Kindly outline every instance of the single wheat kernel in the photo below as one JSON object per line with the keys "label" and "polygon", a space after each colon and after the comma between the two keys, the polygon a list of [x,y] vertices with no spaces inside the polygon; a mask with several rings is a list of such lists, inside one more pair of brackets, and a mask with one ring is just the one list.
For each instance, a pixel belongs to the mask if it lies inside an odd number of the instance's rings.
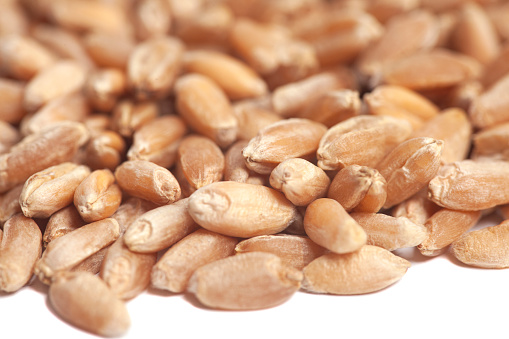
{"label": "single wheat kernel", "polygon": [[306,206],[316,199],[325,197],[330,183],[330,179],[324,171],[310,162],[306,160],[298,158],[293,158],[284,161],[274,168],[270,175],[270,185],[274,188],[284,193],[287,199],[297,206]]}
{"label": "single wheat kernel", "polygon": [[222,180],[225,163],[224,155],[219,147],[210,139],[202,136],[194,135],[188,135],[179,144],[177,152],[177,169],[183,176],[181,181],[182,190],[185,196],[188,196],[196,190],[213,182],[217,182]]}
{"label": "single wheat kernel", "polygon": [[474,99],[469,109],[470,119],[474,127],[483,128],[494,126],[497,124],[509,121],[508,106],[509,108],[509,100],[505,94],[508,90],[509,86],[509,74],[506,74],[496,82],[476,99]]}
{"label": "single wheat kernel", "polygon": [[155,253],[171,246],[198,228],[198,226],[189,214],[189,199],[186,198],[169,205],[158,207],[140,215],[131,222],[124,235],[124,241],[128,248],[132,251],[143,253]]}
{"label": "single wheat kernel", "polygon": [[283,264],[280,258],[273,254],[260,252],[252,252],[233,256],[210,263],[197,269],[189,281],[188,290],[194,294],[202,304],[212,308],[235,310],[249,310],[273,307],[286,301],[299,289],[303,274],[295,268]]}
{"label": "single wheat kernel", "polygon": [[133,252],[125,245],[123,237],[119,237],[108,249],[101,266],[100,272],[100,276],[114,294],[119,298],[125,300],[134,298],[146,289],[150,283],[150,273],[157,259],[157,253],[148,254]]}
{"label": "single wheat kernel", "polygon": [[377,246],[365,245],[359,250],[352,253],[342,254],[332,253],[326,254],[316,259],[306,266],[303,271],[304,277],[302,284],[302,289],[316,293],[324,293],[345,295],[358,294],[364,294],[380,290],[400,280],[410,266],[410,262],[393,254],[389,251]]}
{"label": "single wheat kernel", "polygon": [[381,213],[351,213],[350,216],[359,223],[359,224],[365,231],[367,235],[367,244],[381,247],[391,251],[401,248],[412,247],[419,245],[427,238],[427,229],[421,224],[417,224],[404,217],[395,218]]}
{"label": "single wheat kernel", "polygon": [[275,234],[285,229],[295,218],[297,212],[295,206],[285,198],[283,194],[265,186],[234,182],[216,182],[203,187],[192,194],[189,199],[189,214],[199,225],[209,230],[225,235],[245,238],[260,235]]}
{"label": "single wheat kernel", "polygon": [[332,127],[325,133],[320,141],[317,152],[318,166],[325,170],[338,170],[350,165],[355,164],[374,168],[387,154],[410,135],[412,129],[410,124],[406,121],[385,116],[372,116],[362,115],[345,120]]}
{"label": "single wheat kernel", "polygon": [[443,141],[430,138],[415,138],[404,142],[391,151],[377,167],[381,175],[385,177],[387,181],[387,198],[384,207],[389,208],[409,198],[427,185],[431,179],[435,177],[439,169],[441,156],[443,145]]}
{"label": "single wheat kernel", "polygon": [[126,161],[116,168],[115,173],[115,177],[120,188],[131,195],[137,197],[150,201],[158,205],[171,204],[180,198],[181,192],[179,184],[171,172],[165,168],[150,162],[141,160],[134,161]]}
{"label": "single wheat kernel", "polygon": [[311,160],[314,156],[319,144],[321,138],[327,130],[325,126],[307,119],[292,118],[292,119],[283,120],[270,125],[261,130],[255,138],[251,139],[249,143],[243,151],[243,155],[245,159],[248,168],[260,174],[268,174],[280,163],[288,159],[302,157]]}
{"label": "single wheat kernel", "polygon": [[280,234],[282,235],[270,235],[253,237],[239,242],[235,248],[235,253],[258,252],[265,252],[274,254],[281,258],[283,263],[297,269],[302,270],[305,266],[318,257],[328,252],[328,250],[318,245],[307,237],[303,236]]}
{"label": "single wheat kernel", "polygon": [[338,201],[346,211],[363,212],[371,212],[375,213],[379,211],[385,203],[387,195],[387,183],[385,179],[377,170],[364,166],[354,165],[350,165],[339,171],[334,177],[328,190],[327,197]]}
{"label": "single wheat kernel", "polygon": [[184,48],[182,43],[175,38],[162,36],[146,40],[137,45],[130,55],[127,67],[127,75],[129,86],[132,90],[136,98],[140,100],[153,99],[159,99],[168,95],[172,87],[180,68]]}
{"label": "single wheat kernel", "polygon": [[80,92],[74,92],[72,93],[60,96],[50,101],[40,109],[30,115],[25,116],[21,123],[20,128],[21,132],[25,135],[36,133],[46,128],[67,120],[70,121],[82,122],[91,112],[85,97]]}
{"label": "single wheat kernel", "polygon": [[437,204],[443,207],[455,210],[472,211],[477,211],[509,203],[509,183],[506,179],[509,174],[509,166],[508,162],[498,161],[476,162],[471,160],[466,160],[442,166],[436,177],[429,182],[428,189],[429,198]]}
{"label": "single wheat kernel", "polygon": [[56,212],[50,217],[48,222],[44,231],[43,238],[42,238],[44,247],[47,247],[50,242],[86,224],[81,217],[79,213],[73,204]]}
{"label": "single wheat kernel", "polygon": [[180,117],[172,115],[167,115],[156,118],[145,124],[134,133],[133,138],[133,143],[127,153],[128,160],[143,160],[150,161],[162,167],[170,168],[174,164],[177,157],[177,149],[182,138],[187,132],[187,126]]}
{"label": "single wheat kernel", "polygon": [[242,140],[250,140],[255,137],[262,129],[272,124],[282,120],[282,117],[274,113],[272,110],[265,107],[259,107],[256,105],[252,105],[250,102],[246,103],[240,101],[233,106],[233,110],[238,122],[238,126],[237,139]]}
{"label": "single wheat kernel", "polygon": [[26,181],[20,196],[19,200],[23,214],[28,217],[43,218],[49,217],[54,213],[72,203],[75,191],[80,184],[91,172],[88,167],[71,163],[62,163],[62,164],[50,167],[34,174]]}
{"label": "single wheat kernel", "polygon": [[59,61],[37,73],[27,84],[24,95],[24,106],[27,111],[34,112],[53,99],[66,94],[81,90],[85,83],[87,70],[80,64],[74,61],[67,60]]}
{"label": "single wheat kernel", "polygon": [[8,220],[3,227],[3,237],[0,235],[0,291],[13,292],[18,290],[28,282],[32,276],[36,261],[40,258],[42,249],[42,234],[37,224],[31,219],[27,218],[19,213]]}
{"label": "single wheat kernel", "polygon": [[203,229],[199,229],[179,241],[166,252],[152,269],[151,278],[152,286],[161,289],[165,289],[175,293],[181,293],[185,291],[188,285],[189,280],[194,272],[200,267],[204,265],[235,254],[235,245],[239,242],[236,238],[225,236]]}
{"label": "single wheat kernel", "polygon": [[117,104],[113,110],[112,121],[112,129],[125,137],[131,137],[135,131],[141,128],[145,124],[155,119],[159,114],[159,110],[155,102],[148,101],[137,103],[127,99],[119,102]]}
{"label": "single wheat kernel", "polygon": [[189,72],[200,73],[214,80],[223,90],[230,99],[235,100],[261,96],[266,94],[268,90],[264,81],[247,65],[229,55],[217,52],[204,50],[188,51],[184,56],[183,61],[183,67]]}
{"label": "single wheat kernel", "polygon": [[248,169],[241,151],[248,145],[248,140],[240,140],[235,143],[229,148],[225,154],[225,158],[224,175],[223,177],[224,181],[233,181],[245,183],[256,184],[264,185],[267,180],[266,175],[261,175]]}
{"label": "single wheat kernel", "polygon": [[74,193],[74,203],[83,220],[88,223],[107,218],[113,215],[120,205],[122,198],[122,193],[119,187],[115,182],[115,178],[112,172],[107,169],[102,170],[97,170],[91,173],[79,184]]}
{"label": "single wheat kernel", "polygon": [[458,211],[446,209],[445,208],[438,211],[429,218],[424,225],[427,228],[428,232],[426,239],[418,246],[419,251],[424,255],[429,256],[435,256],[442,253],[446,247],[452,243],[477,224],[482,214],[480,211]]}
{"label": "single wheat kernel", "polygon": [[125,74],[120,70],[113,68],[108,68],[104,69],[98,70],[89,75],[84,87],[84,91],[90,105],[97,110],[107,112],[112,110],[121,95],[122,95],[126,92],[127,82]]}
{"label": "single wheat kernel", "polygon": [[95,31],[97,32],[91,32],[83,37],[84,46],[91,59],[100,67],[110,67],[114,68],[125,69],[128,63],[129,58],[136,46],[135,40],[130,36],[122,34]]}
{"label": "single wheat kernel", "polygon": [[124,140],[117,132],[106,130],[96,132],[90,139],[85,149],[85,164],[89,166],[92,170],[103,169],[105,168],[114,171],[117,166],[120,165],[126,146]]}
{"label": "single wheat kernel", "polygon": [[119,300],[103,281],[98,277],[90,273],[82,272],[63,272],[58,275],[50,286],[49,291],[49,300],[56,313],[66,321],[73,325],[92,333],[107,337],[118,337],[126,333],[130,325],[130,318],[127,309],[123,302]]}
{"label": "single wheat kernel", "polygon": [[304,218],[304,227],[307,235],[317,244],[335,253],[348,253],[353,252],[361,248],[366,242],[367,237],[366,233],[358,223],[353,219],[349,215],[339,203],[332,199],[322,198],[314,201],[307,207]]}
{"label": "single wheat kernel", "polygon": [[136,32],[136,36],[141,40],[146,40],[155,37],[167,35],[172,27],[172,15],[170,5],[168,1],[160,0],[142,0],[135,5],[134,10],[134,28]]}
{"label": "single wheat kernel", "polygon": [[218,85],[213,82],[210,78],[199,74],[188,74],[179,78],[176,82],[174,87],[176,98],[176,104],[178,112],[191,128],[201,134],[212,139],[221,147],[225,147],[231,144],[236,140],[237,134],[237,121],[228,98]]}
{"label": "single wheat kernel", "polygon": [[467,265],[484,268],[505,268],[509,267],[509,252],[506,245],[509,237],[509,223],[507,220],[495,226],[487,227],[479,230],[466,233],[460,238],[452,243],[451,248],[452,254],[459,260]]}
{"label": "single wheat kernel", "polygon": [[83,145],[88,140],[89,136],[87,129],[82,124],[73,122],[63,122],[32,135],[26,137],[11,149],[9,153],[0,156],[0,192],[4,192],[13,187],[23,182],[32,175],[49,167],[71,160],[77,152],[79,147]]}
{"label": "single wheat kernel", "polygon": [[46,248],[41,258],[37,263],[35,267],[35,273],[42,282],[49,284],[52,280],[57,272],[69,270],[84,260],[112,243],[119,237],[120,229],[118,222],[110,217],[81,227],[71,232],[51,241]]}

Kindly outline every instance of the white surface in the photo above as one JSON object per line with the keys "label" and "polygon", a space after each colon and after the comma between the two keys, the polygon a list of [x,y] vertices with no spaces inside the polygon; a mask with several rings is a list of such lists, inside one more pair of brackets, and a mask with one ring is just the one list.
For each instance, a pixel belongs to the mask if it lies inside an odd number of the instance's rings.
{"label": "white surface", "polygon": [[[422,257],[416,250],[410,249],[395,252],[412,262],[412,266],[402,280],[380,292],[358,296],[342,296],[318,295],[299,292],[283,305],[267,310],[241,312],[215,311],[203,308],[190,297],[177,295],[151,290],[128,302],[132,323],[131,329],[124,338],[325,338],[469,338],[508,338],[509,270],[489,270],[470,268],[462,265],[448,254],[433,258]],[[0,294],[0,338],[98,338],[66,324],[51,311],[45,295],[47,288],[36,280],[15,294]],[[500,221],[492,218],[488,223],[493,224]]]}

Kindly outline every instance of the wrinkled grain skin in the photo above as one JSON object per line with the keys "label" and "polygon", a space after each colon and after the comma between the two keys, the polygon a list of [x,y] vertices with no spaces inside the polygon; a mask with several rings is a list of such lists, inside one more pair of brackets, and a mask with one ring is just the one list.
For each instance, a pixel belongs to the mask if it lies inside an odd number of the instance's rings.
{"label": "wrinkled grain skin", "polygon": [[339,170],[347,166],[355,164],[374,168],[387,154],[410,135],[412,128],[408,122],[390,117],[382,116],[369,116],[365,115],[348,119],[330,128],[321,138],[317,152],[318,166],[325,170]]}
{"label": "wrinkled grain skin", "polygon": [[127,74],[129,85],[138,99],[143,100],[157,98],[162,98],[168,94],[172,86],[179,71],[184,48],[181,42],[175,38],[167,37],[157,37],[145,41],[139,44],[130,55],[127,67]]}
{"label": "wrinkled grain skin", "polygon": [[106,337],[119,337],[126,333],[130,326],[130,318],[126,307],[122,301],[120,301],[101,279],[90,273],[81,272],[79,273],[66,273],[59,274],[49,288],[49,300],[52,307],[59,316],[71,324],[92,333]]}
{"label": "wrinkled grain skin", "polygon": [[244,183],[257,184],[261,184],[263,185],[266,181],[266,176],[256,173],[247,168],[244,158],[242,154],[242,150],[248,145],[248,140],[240,140],[235,143],[226,151],[225,156],[225,160],[224,173],[223,177],[224,181],[234,181]]}
{"label": "wrinkled grain skin", "polygon": [[119,187],[115,182],[115,178],[113,174],[109,169],[103,170],[96,170],[86,177],[75,190],[73,200],[76,208],[85,222],[89,223],[103,219],[112,216],[121,204],[122,197],[122,193]]}
{"label": "wrinkled grain skin", "polygon": [[157,207],[156,205],[148,201],[138,198],[132,197],[123,202],[117,210],[111,217],[119,223],[120,229],[120,234],[123,235],[126,231],[130,224],[135,221],[138,217],[147,212]]}
{"label": "wrinkled grain skin", "polygon": [[387,183],[385,179],[377,170],[364,166],[354,165],[350,165],[339,171],[334,177],[328,190],[327,197],[338,201],[346,211],[361,212],[371,212],[375,213],[379,211],[385,203],[387,196]]}
{"label": "wrinkled grain skin", "polygon": [[38,226],[33,220],[23,216],[22,214],[17,214],[8,220],[3,227],[3,237],[0,233],[0,290],[6,292],[15,292],[28,283],[33,274],[34,268],[36,261],[40,258],[42,250],[42,235]]}
{"label": "wrinkled grain skin", "polygon": [[180,143],[177,150],[177,171],[183,174],[183,178],[182,189],[187,197],[196,190],[213,182],[217,182],[222,179],[225,165],[225,161],[224,156],[220,148],[213,141],[208,138],[196,135],[191,135],[184,138]]}
{"label": "wrinkled grain skin", "polygon": [[260,235],[268,235],[277,233],[285,229],[296,217],[296,208],[280,193],[273,189],[264,186],[233,182],[217,182],[203,187],[192,194],[189,200],[189,214],[202,227],[221,234],[229,236],[245,238]]}
{"label": "wrinkled grain skin", "polygon": [[230,103],[224,92],[209,78],[199,74],[189,74],[181,77],[176,81],[174,88],[176,99],[176,106],[179,113],[189,126],[190,128],[203,135],[210,138],[214,141],[221,147],[227,147],[236,140],[238,125]]}
{"label": "wrinkled grain skin", "polygon": [[410,138],[428,137],[444,141],[441,159],[442,163],[446,164],[451,162],[464,160],[467,157],[471,147],[472,127],[467,115],[462,109],[456,108],[451,108],[443,111],[435,117],[429,120],[418,129],[411,134]]}
{"label": "wrinkled grain skin", "polygon": [[274,307],[286,301],[299,289],[302,278],[302,273],[294,268],[284,265],[279,257],[269,253],[253,252],[240,254],[210,263],[197,269],[189,281],[188,291],[194,293],[200,302],[206,306],[212,308],[234,310],[250,310]]}
{"label": "wrinkled grain skin", "polygon": [[55,126],[47,128],[39,133],[26,137],[6,154],[0,156],[0,192],[4,192],[17,185],[24,182],[32,175],[49,167],[71,160],[77,152],[79,147],[85,144],[89,137],[89,135],[84,125],[80,123],[70,122],[64,122]]}
{"label": "wrinkled grain skin", "polygon": [[509,237],[509,222],[505,221],[498,225],[484,228],[480,230],[474,231],[467,233],[457,240],[452,243],[451,248],[452,254],[459,260],[468,265],[483,268],[505,268],[509,267],[509,253],[507,245]]}
{"label": "wrinkled grain skin", "polygon": [[285,160],[281,163],[271,172],[269,180],[272,187],[284,193],[287,199],[297,206],[305,206],[309,204],[313,201],[319,198],[325,197],[331,180],[323,170],[306,160],[298,158]]}
{"label": "wrinkled grain skin", "polygon": [[153,101],[144,101],[136,104],[134,101],[126,99],[117,103],[113,110],[112,121],[111,126],[114,131],[125,137],[131,137],[135,131],[139,129],[144,125],[154,120],[160,113],[157,104]]}
{"label": "wrinkled grain skin", "polygon": [[415,138],[402,143],[387,155],[377,168],[387,181],[387,198],[383,208],[389,208],[405,200],[424,188],[437,173],[440,167],[440,162],[443,145],[443,141],[430,138]]}
{"label": "wrinkled grain skin", "polygon": [[424,224],[430,217],[442,208],[436,204],[432,201],[428,199],[428,187],[425,187],[417,193],[411,197],[399,204],[395,206],[391,210],[391,215],[394,217],[405,217],[415,223],[420,224]]}
{"label": "wrinkled grain skin", "polygon": [[264,81],[250,67],[238,60],[226,54],[204,50],[191,51],[186,53],[183,60],[183,66],[188,72],[199,73],[204,75],[214,80],[223,90],[228,97],[233,100],[245,99],[252,97],[258,97],[266,94],[268,90]]}
{"label": "wrinkled grain skin", "polygon": [[370,293],[380,290],[389,286],[401,279],[411,265],[409,261],[399,257],[384,249],[376,246],[365,245],[358,251],[352,253],[344,254],[328,253],[316,259],[306,266],[303,271],[304,277],[302,284],[302,288],[308,291],[316,293],[324,293],[344,295],[361,294]]}
{"label": "wrinkled grain skin", "polygon": [[25,183],[19,198],[20,205],[23,213],[26,217],[43,218],[48,218],[54,213],[72,203],[75,191],[80,184],[91,172],[88,167],[71,163],[62,163],[62,164],[50,167],[31,176]]}
{"label": "wrinkled grain skin", "polygon": [[127,153],[128,160],[143,160],[150,161],[160,166],[168,168],[172,167],[177,157],[177,150],[180,140],[187,132],[187,126],[181,118],[176,116],[162,116],[147,123],[134,133],[132,145]]}
{"label": "wrinkled grain skin", "polygon": [[113,131],[105,130],[99,132],[91,138],[85,149],[85,162],[92,170],[107,169],[114,171],[116,167],[120,164],[126,147],[124,139],[117,133]]}
{"label": "wrinkled grain skin", "polygon": [[442,166],[437,176],[430,181],[428,186],[429,198],[437,204],[443,207],[455,210],[470,211],[477,211],[508,203],[509,203],[509,183],[507,180],[509,173],[509,165],[507,162],[497,161],[477,162],[470,160],[466,160]]}
{"label": "wrinkled grain skin", "polygon": [[367,238],[366,233],[362,228],[355,220],[351,218],[341,205],[337,201],[327,198],[322,198],[314,201],[307,207],[304,218],[304,228],[307,235],[316,243],[335,253],[348,253],[356,251],[362,247],[366,242]]}
{"label": "wrinkled grain skin", "polygon": [[427,230],[423,225],[414,223],[405,217],[394,218],[394,217],[379,213],[351,213],[350,216],[363,228],[367,235],[367,244],[381,247],[391,251],[401,248],[413,247],[422,243],[427,238]]}
{"label": "wrinkled grain skin", "polygon": [[63,95],[82,90],[85,83],[87,70],[76,61],[60,61],[38,73],[27,85],[24,96],[24,106],[27,111],[31,112],[35,111],[51,100]]}
{"label": "wrinkled grain skin", "polygon": [[180,186],[171,172],[165,168],[150,162],[141,160],[127,161],[120,165],[115,171],[115,177],[122,190],[132,195],[152,202],[158,205],[170,204],[179,199],[181,194]]}
{"label": "wrinkled grain skin", "polygon": [[441,254],[445,249],[448,246],[477,224],[477,223],[481,217],[481,211],[458,211],[447,209],[441,209],[429,218],[424,225],[427,228],[428,232],[426,239],[417,247],[421,253],[426,256],[435,256]]}
{"label": "wrinkled grain skin", "polygon": [[159,260],[152,270],[151,277],[152,286],[160,289],[164,289],[176,293],[181,293],[186,290],[189,280],[193,274],[198,268],[207,264],[230,256],[235,253],[235,247],[239,241],[236,238],[225,236],[204,229],[200,229],[185,237],[169,249]]}
{"label": "wrinkled grain skin", "polygon": [[509,73],[495,83],[487,90],[474,100],[471,105],[469,111],[471,121],[474,127],[483,128],[494,126],[499,123],[508,122],[509,120],[509,98],[505,95],[509,88]]}
{"label": "wrinkled grain skin", "polygon": [[47,247],[49,243],[53,240],[58,238],[86,224],[84,220],[81,217],[74,205],[71,205],[56,212],[50,217],[43,234],[43,243],[44,247]]}
{"label": "wrinkled grain skin", "polygon": [[189,198],[186,198],[169,205],[158,207],[144,213],[132,221],[125,233],[124,240],[128,248],[132,251],[143,253],[155,253],[171,246],[198,228],[198,226],[189,214]]}
{"label": "wrinkled grain skin", "polygon": [[265,252],[274,254],[278,256],[284,264],[295,268],[301,271],[305,266],[318,257],[328,252],[328,250],[318,245],[307,237],[303,236],[282,234],[278,235],[259,236],[244,240],[238,243],[235,249],[235,253],[258,252]]}
{"label": "wrinkled grain skin", "polygon": [[100,276],[103,280],[117,297],[124,300],[132,299],[144,291],[150,285],[150,273],[157,259],[157,253],[141,253],[133,252],[126,246],[122,237],[119,237],[108,249],[101,266]]}
{"label": "wrinkled grain skin", "polygon": [[288,159],[301,157],[309,159],[313,157],[318,147],[320,140],[327,130],[324,125],[306,119],[292,118],[272,124],[261,130],[256,137],[251,140],[243,151],[243,154],[248,168],[260,174],[269,174],[280,163]]}
{"label": "wrinkled grain skin", "polygon": [[49,284],[57,272],[69,270],[85,259],[114,242],[120,236],[120,227],[117,221],[111,218],[107,218],[81,227],[50,242],[41,258],[37,263],[34,272],[43,283]]}
{"label": "wrinkled grain skin", "polygon": [[365,101],[368,106],[370,114],[377,115],[384,115],[405,120],[411,123],[413,130],[419,128],[426,122],[438,115],[439,111],[438,107],[429,100],[414,91],[398,86],[382,85],[364,96]]}

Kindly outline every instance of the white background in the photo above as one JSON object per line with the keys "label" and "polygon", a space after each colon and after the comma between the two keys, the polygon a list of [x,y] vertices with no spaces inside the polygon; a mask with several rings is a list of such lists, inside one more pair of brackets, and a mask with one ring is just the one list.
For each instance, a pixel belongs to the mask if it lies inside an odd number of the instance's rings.
{"label": "white background", "polygon": [[[412,266],[399,282],[379,292],[358,296],[343,296],[321,295],[298,292],[286,303],[271,309],[256,311],[235,312],[210,310],[202,307],[190,296],[175,295],[151,289],[127,303],[132,322],[131,328],[124,338],[340,338],[509,338],[509,270],[491,270],[471,268],[463,265],[447,253],[436,258],[426,258],[413,248],[394,252],[412,261]],[[52,312],[46,297],[47,287],[34,279],[30,285],[13,294],[0,294],[0,338],[97,338],[65,323]],[[483,225],[499,223],[499,219],[491,216]]]}

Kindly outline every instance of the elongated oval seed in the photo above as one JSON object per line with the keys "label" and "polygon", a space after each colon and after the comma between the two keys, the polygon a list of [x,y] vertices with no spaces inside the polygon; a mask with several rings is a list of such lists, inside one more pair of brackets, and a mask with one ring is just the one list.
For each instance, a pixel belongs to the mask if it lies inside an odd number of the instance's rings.
{"label": "elongated oval seed", "polygon": [[130,328],[130,318],[127,309],[121,300],[116,298],[114,294],[100,278],[90,273],[84,272],[75,273],[65,272],[58,275],[50,286],[49,291],[49,299],[52,306],[58,315],[71,324],[90,332],[107,337],[117,337],[122,335]]}
{"label": "elongated oval seed", "polygon": [[79,148],[88,140],[89,134],[86,128],[83,124],[74,122],[63,122],[48,128],[40,132],[25,138],[11,149],[9,153],[0,156],[0,192],[4,192],[18,184],[22,183],[32,175],[49,167],[71,160],[77,152]]}
{"label": "elongated oval seed", "polygon": [[344,209],[337,201],[327,198],[322,198],[314,201],[307,207],[304,218],[304,227],[307,235],[316,243],[336,253],[347,253],[355,251],[362,247],[366,242],[367,237],[365,232],[354,219],[352,219]]}
{"label": "elongated oval seed", "polygon": [[35,273],[43,283],[50,283],[56,272],[70,269],[88,257],[114,242],[119,237],[120,229],[118,222],[114,219],[108,218],[81,227],[61,237],[50,242],[41,258],[37,263],[35,269]]}
{"label": "elongated oval seed", "polygon": [[504,204],[509,203],[509,182],[507,178],[509,175],[509,163],[501,161],[494,162],[490,161],[484,162],[477,162],[470,160],[465,160],[443,166],[435,178],[430,181],[428,186],[429,198],[438,205],[454,210],[475,211],[486,209]]}
{"label": "elongated oval seed", "polygon": [[507,245],[509,238],[509,222],[507,220],[498,225],[489,227],[474,231],[464,234],[461,238],[452,243],[451,249],[454,256],[459,260],[467,265],[485,268],[505,268],[509,267],[509,251]]}
{"label": "elongated oval seed", "polygon": [[427,238],[427,230],[423,225],[414,223],[405,217],[394,217],[379,213],[351,213],[350,216],[357,221],[367,234],[367,244],[381,247],[391,251],[401,248],[412,247],[419,245]]}
{"label": "elongated oval seed", "polygon": [[280,258],[273,254],[260,252],[252,252],[237,255],[213,262],[197,269],[189,281],[188,291],[194,293],[200,302],[209,307],[234,310],[246,310],[268,308],[281,304],[288,299],[299,289],[302,273],[296,269],[283,264]]}
{"label": "elongated oval seed", "polygon": [[115,171],[115,177],[120,187],[126,192],[132,195],[152,202],[159,205],[169,204],[179,199],[181,194],[180,186],[171,172],[165,168],[148,161],[137,160],[135,161],[127,161],[120,165]]}
{"label": "elongated oval seed", "polygon": [[71,163],[62,163],[62,164],[50,167],[31,176],[25,183],[19,199],[23,214],[28,217],[43,218],[47,218],[57,211],[71,204],[73,200],[75,190],[80,184],[91,172],[88,167]]}
{"label": "elongated oval seed", "polygon": [[293,118],[274,123],[261,130],[255,138],[251,139],[249,143],[243,151],[243,155],[246,161],[247,167],[256,172],[262,174],[268,174],[280,163],[287,159],[300,157],[305,158],[312,159],[318,147],[320,140],[327,130],[325,126],[319,123],[306,119]]}
{"label": "elongated oval seed", "polygon": [[148,287],[150,283],[150,273],[157,259],[157,253],[143,253],[133,252],[125,245],[123,237],[119,237],[108,249],[101,266],[100,272],[100,276],[116,296],[125,300],[133,298],[138,295]]}
{"label": "elongated oval seed", "polygon": [[314,259],[328,252],[328,250],[318,245],[307,237],[294,235],[281,234],[279,235],[269,235],[253,237],[239,242],[235,248],[236,253],[257,252],[265,252],[277,255],[282,261],[285,264],[295,268],[301,270]]}
{"label": "elongated oval seed", "polygon": [[198,74],[190,74],[180,77],[175,84],[176,104],[179,113],[192,129],[203,135],[212,139],[221,147],[225,147],[231,144],[236,140],[238,125],[230,103],[223,91],[209,78]]}
{"label": "elongated oval seed", "polygon": [[410,135],[412,129],[410,124],[406,121],[386,116],[373,116],[363,115],[348,119],[332,127],[325,133],[320,141],[317,152],[318,166],[325,170],[338,170],[350,165],[355,164],[374,168],[387,154]]}
{"label": "elongated oval seed", "polygon": [[426,239],[418,246],[419,251],[426,256],[435,256],[441,254],[446,247],[459,238],[466,232],[476,225],[482,215],[481,211],[458,211],[447,209],[441,209],[429,218],[424,225],[428,231]]}
{"label": "elongated oval seed", "polygon": [[266,235],[278,233],[286,228],[296,217],[296,207],[289,202],[282,194],[273,189],[264,186],[233,182],[217,182],[203,187],[192,194],[189,200],[189,212],[192,218],[202,227],[221,234],[237,237],[250,237],[258,235]]}
{"label": "elongated oval seed", "polygon": [[73,204],[56,212],[50,217],[43,234],[43,244],[45,248],[51,241],[60,237],[86,224],[81,217],[79,213]]}
{"label": "elongated oval seed", "polygon": [[172,86],[179,71],[184,47],[179,40],[169,37],[157,37],[145,41],[139,44],[130,55],[127,67],[127,73],[129,84],[138,99],[143,100],[155,98],[162,98],[168,94]]}
{"label": "elongated oval seed", "polygon": [[271,173],[269,181],[272,187],[283,192],[286,198],[292,202],[295,206],[305,206],[317,199],[325,196],[330,183],[330,179],[323,170],[304,159],[296,158],[292,158],[284,161],[277,166]]}
{"label": "elongated oval seed", "polygon": [[152,270],[151,279],[153,286],[160,289],[165,289],[175,293],[180,293],[186,290],[189,280],[194,272],[200,267],[206,264],[225,258],[234,254],[235,246],[238,242],[236,238],[225,236],[204,229],[200,229],[185,237],[169,249],[159,260]]}
{"label": "elongated oval seed", "polygon": [[42,250],[42,234],[37,224],[31,219],[27,218],[19,213],[8,220],[3,227],[3,236],[0,234],[0,291],[13,292],[18,290],[28,282],[32,276],[36,261],[40,258]]}
{"label": "elongated oval seed", "polygon": [[141,215],[132,222],[127,229],[124,236],[124,241],[130,250],[143,253],[155,253],[169,247],[190,233],[196,230],[198,226],[189,214],[189,199],[185,198],[172,204],[156,208]]}
{"label": "elongated oval seed", "polygon": [[400,280],[410,266],[410,262],[391,253],[391,252],[377,246],[365,245],[359,250],[353,253],[341,254],[332,253],[326,254],[316,259],[306,266],[303,271],[304,277],[302,284],[302,288],[308,291],[318,293],[342,294],[347,295],[368,293],[380,290]]}
{"label": "elongated oval seed", "polygon": [[413,195],[426,186],[429,182],[437,173],[439,169],[443,145],[443,141],[430,138],[414,138],[402,143],[389,153],[377,167],[378,171],[387,179],[387,198],[384,207],[389,208],[405,200]]}
{"label": "elongated oval seed", "polygon": [[118,185],[114,183],[115,178],[110,170],[105,169],[103,170],[97,170],[93,172],[81,182],[74,193],[74,204],[84,221],[88,223],[107,218],[114,214],[120,205],[122,198],[122,193]]}

